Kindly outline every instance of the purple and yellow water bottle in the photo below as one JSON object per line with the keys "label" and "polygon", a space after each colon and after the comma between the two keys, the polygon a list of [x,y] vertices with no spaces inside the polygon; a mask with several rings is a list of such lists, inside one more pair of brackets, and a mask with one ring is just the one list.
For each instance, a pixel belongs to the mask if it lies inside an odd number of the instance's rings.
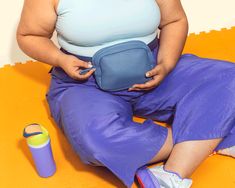
{"label": "purple and yellow water bottle", "polygon": [[56,169],[56,165],[54,159],[51,147],[51,143],[49,134],[48,132],[43,126],[36,123],[35,123],[27,125],[24,129],[23,134],[23,136],[27,139],[27,143],[31,152],[34,162],[37,172],[40,176],[45,178],[51,176],[55,173]]}

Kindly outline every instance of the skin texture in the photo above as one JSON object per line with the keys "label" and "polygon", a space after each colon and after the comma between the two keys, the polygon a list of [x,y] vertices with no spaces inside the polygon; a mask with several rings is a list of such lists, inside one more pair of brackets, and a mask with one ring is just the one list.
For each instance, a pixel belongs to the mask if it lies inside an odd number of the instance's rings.
{"label": "skin texture", "polygon": [[[44,63],[54,66],[60,66],[71,77],[75,79],[82,80],[88,79],[88,77],[94,72],[94,68],[83,75],[78,74],[81,68],[89,68],[89,63],[80,60],[74,56],[65,54],[60,51],[51,40],[52,35],[55,29],[55,25],[57,16],[55,11],[59,0],[25,0],[19,24],[17,30],[16,36],[19,46],[24,53],[33,58]],[[158,56],[158,65],[153,69],[149,73],[154,79],[144,84],[135,84],[131,90],[148,90],[157,86],[175,66],[184,46],[188,30],[188,24],[186,16],[179,0],[156,0],[161,10],[160,35],[160,46]],[[180,143],[173,146],[171,128],[168,128],[168,137],[164,145],[160,151],[149,163],[158,162],[169,158],[166,163],[165,168],[170,171],[175,171],[183,177],[189,177],[198,166],[213,150],[217,146],[221,139],[197,141],[189,141]]]}
{"label": "skin texture", "polygon": [[188,141],[177,144],[173,147],[172,151],[165,165],[165,169],[169,171],[177,172],[182,178],[189,178],[196,169],[213,151],[219,143],[221,140],[221,138],[218,139],[206,140]]}

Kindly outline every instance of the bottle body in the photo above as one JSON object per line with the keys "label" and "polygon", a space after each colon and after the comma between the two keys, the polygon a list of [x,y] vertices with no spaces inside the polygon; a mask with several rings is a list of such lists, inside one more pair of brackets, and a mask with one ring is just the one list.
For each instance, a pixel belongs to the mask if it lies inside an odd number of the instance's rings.
{"label": "bottle body", "polygon": [[[56,172],[56,166],[51,146],[51,140],[48,132],[44,126],[35,123],[31,124],[26,127],[25,126],[24,132],[23,134],[27,141],[27,144],[30,150],[38,175],[44,178],[51,176]],[[37,130],[36,132],[33,130]]]}
{"label": "bottle body", "polygon": [[29,144],[28,145],[30,149],[34,162],[36,168],[38,173],[41,177],[47,177],[51,176],[55,173],[56,169],[56,165],[54,159],[51,147],[50,137],[47,142],[41,145],[37,146],[33,146]]}

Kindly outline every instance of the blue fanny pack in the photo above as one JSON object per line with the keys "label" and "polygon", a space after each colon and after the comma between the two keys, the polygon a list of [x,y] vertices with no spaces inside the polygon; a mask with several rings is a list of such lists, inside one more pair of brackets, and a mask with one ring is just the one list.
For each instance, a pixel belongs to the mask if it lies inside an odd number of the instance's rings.
{"label": "blue fanny pack", "polygon": [[96,68],[96,71],[94,73],[95,78],[98,85],[102,90],[109,91],[117,91],[127,89],[131,87],[132,85],[137,84],[144,83],[153,78],[145,77],[146,72],[150,70],[156,66],[156,61],[151,50],[158,46],[158,40],[156,37],[151,43],[147,45],[142,41],[138,40],[134,40],[120,43],[109,46],[101,49],[96,52],[92,57],[90,62],[92,63],[93,67],[88,69],[81,70],[80,74],[84,74],[92,68]]}
{"label": "blue fanny pack", "polygon": [[153,68],[156,64],[151,50],[144,42],[135,40],[125,42],[106,47],[96,52],[92,58],[92,63],[96,70],[94,74],[96,79],[97,83],[101,89],[111,91],[116,91],[125,89],[129,88],[134,84],[143,83],[151,79],[145,76],[145,73]]}

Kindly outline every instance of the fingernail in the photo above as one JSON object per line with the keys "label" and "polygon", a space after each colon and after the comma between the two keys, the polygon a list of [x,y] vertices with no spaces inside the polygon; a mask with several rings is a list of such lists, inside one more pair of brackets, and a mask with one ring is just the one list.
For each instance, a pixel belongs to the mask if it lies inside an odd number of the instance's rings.
{"label": "fingernail", "polygon": [[146,76],[149,77],[150,75],[149,71],[148,73],[147,71]]}
{"label": "fingernail", "polygon": [[88,67],[91,68],[92,66],[91,62],[88,62]]}

